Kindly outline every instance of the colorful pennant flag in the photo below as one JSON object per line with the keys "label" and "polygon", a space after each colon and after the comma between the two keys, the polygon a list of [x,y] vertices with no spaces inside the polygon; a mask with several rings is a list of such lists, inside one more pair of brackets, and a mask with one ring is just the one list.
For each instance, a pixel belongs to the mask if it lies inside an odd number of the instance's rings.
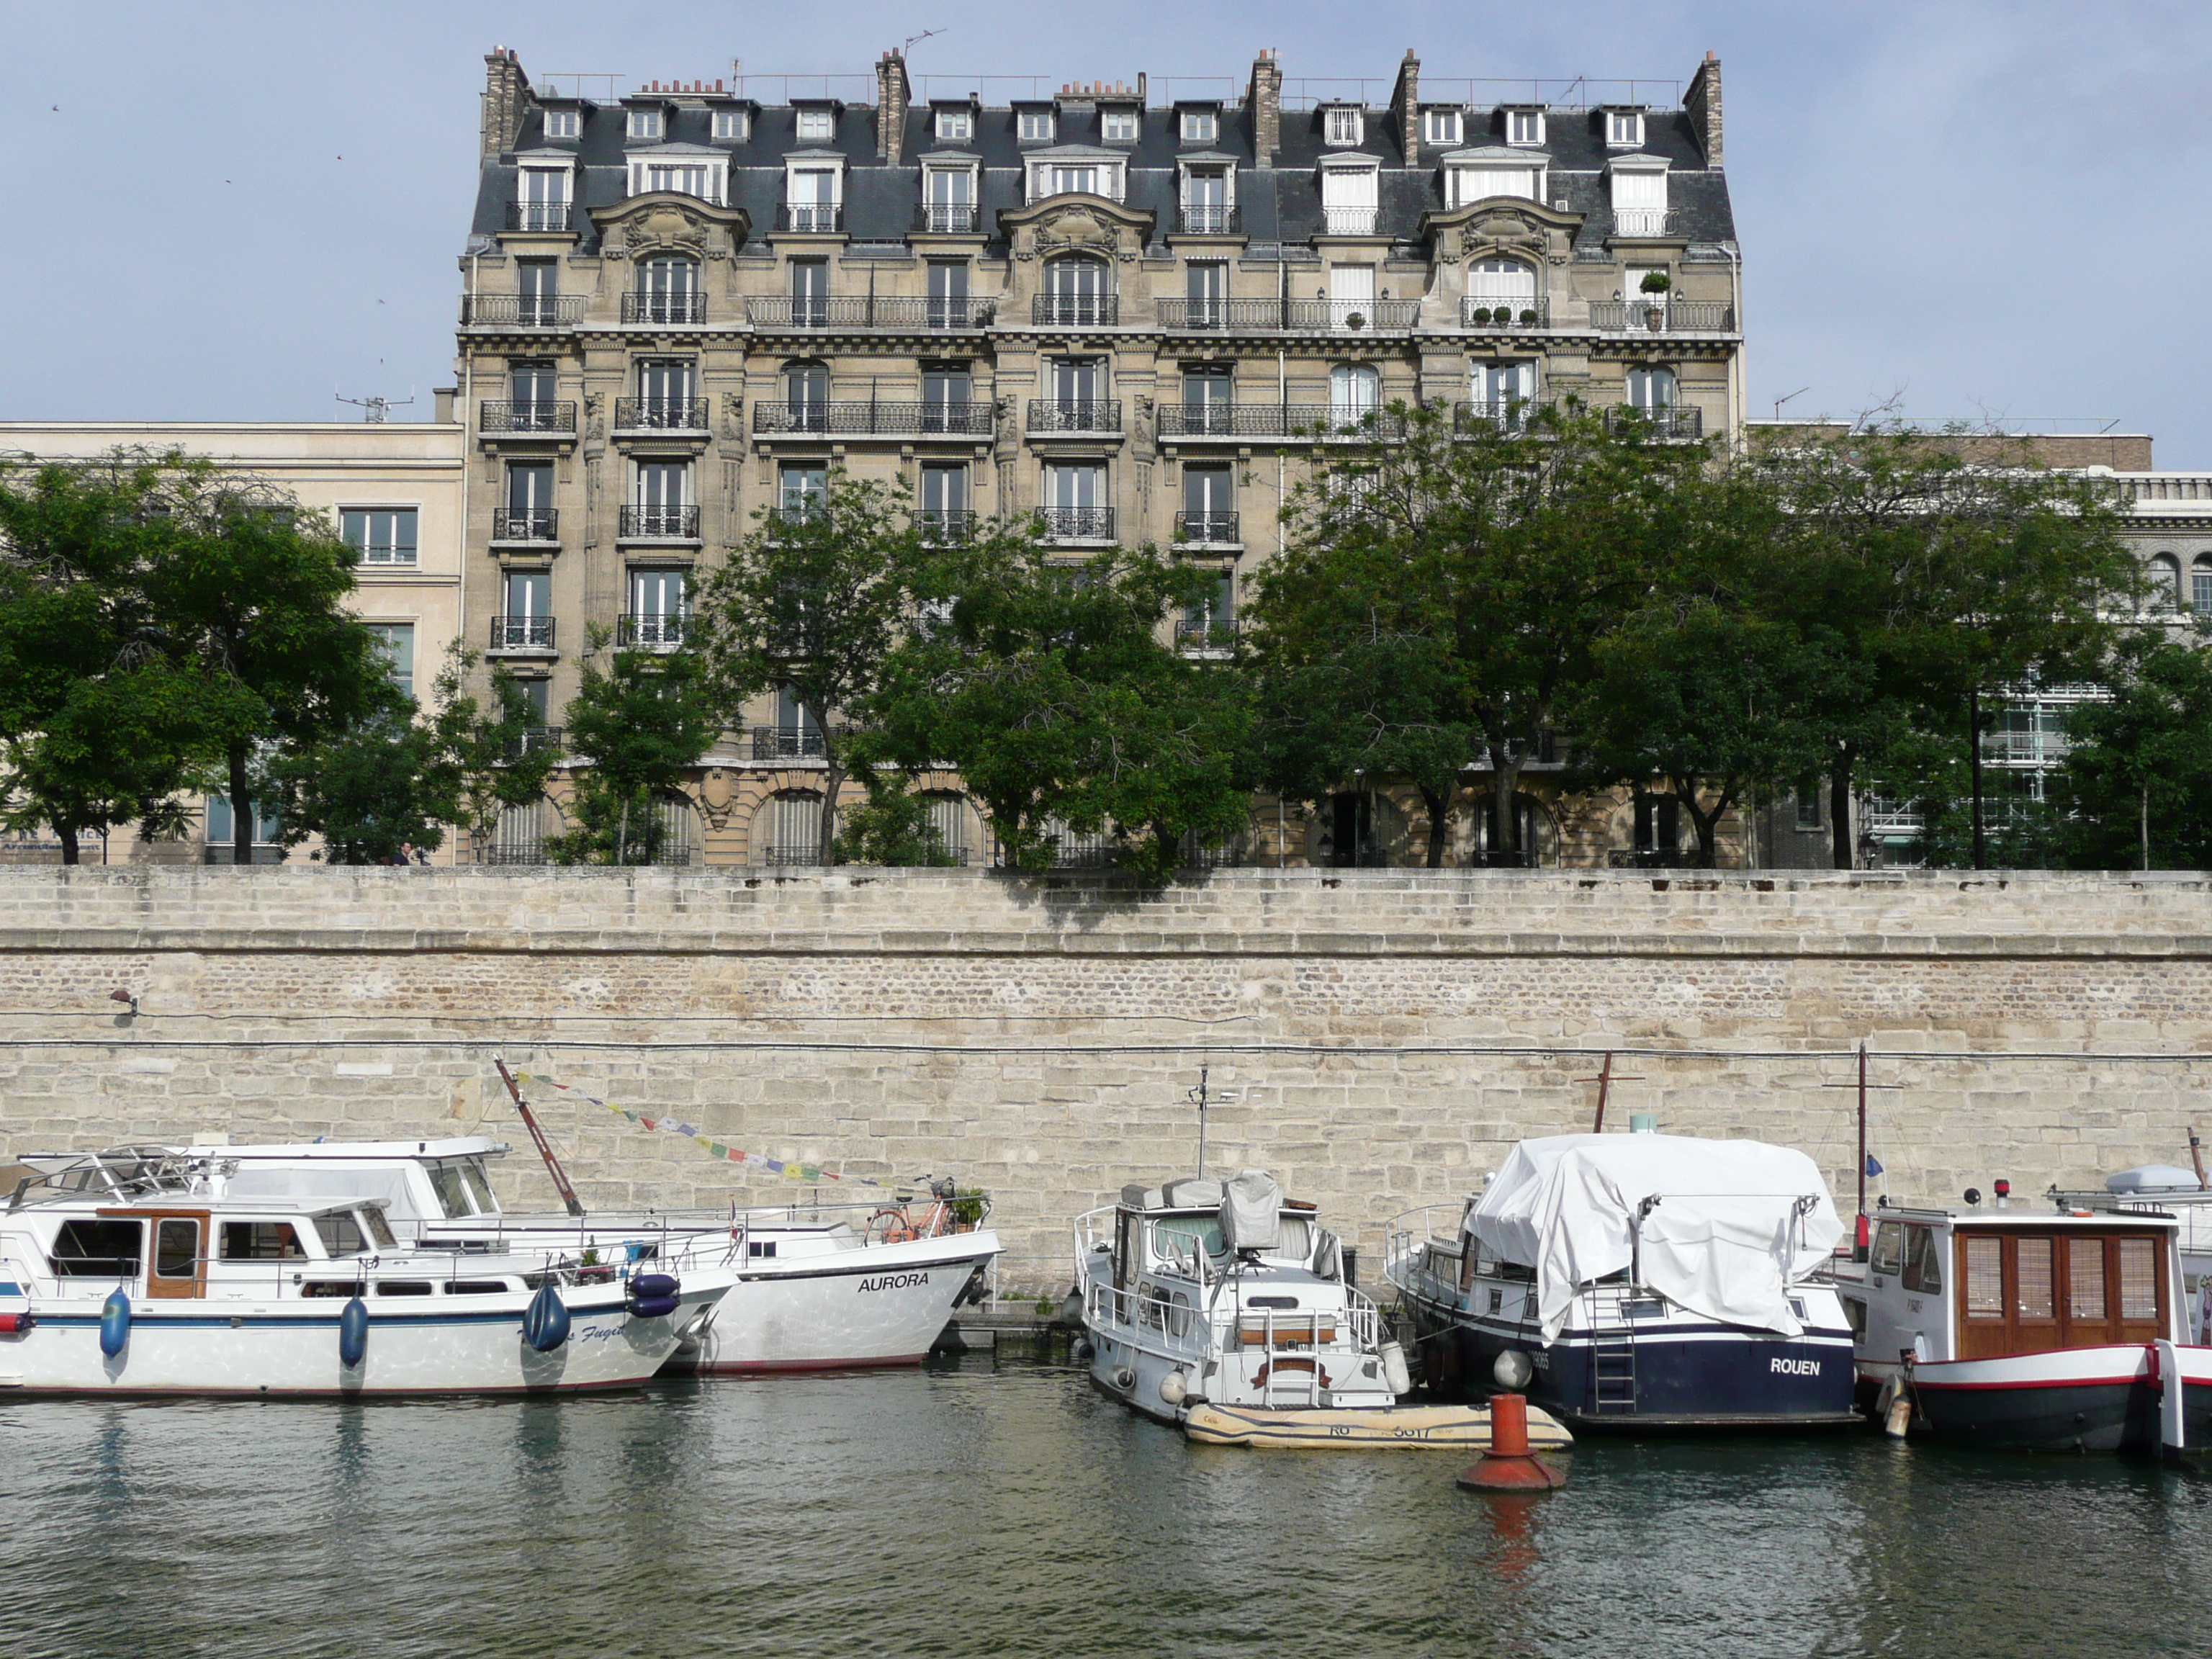
{"label": "colorful pennant flag", "polygon": [[617,1114],[649,1131],[662,1131],[682,1134],[694,1140],[712,1156],[726,1162],[761,1166],[769,1173],[805,1182],[836,1182],[850,1185],[883,1188],[885,1183],[861,1177],[843,1176],[815,1164],[775,1158],[727,1146],[703,1133],[694,1125],[664,1118],[658,1118],[598,1098],[551,1078],[516,1072],[517,1086],[539,1082]]}

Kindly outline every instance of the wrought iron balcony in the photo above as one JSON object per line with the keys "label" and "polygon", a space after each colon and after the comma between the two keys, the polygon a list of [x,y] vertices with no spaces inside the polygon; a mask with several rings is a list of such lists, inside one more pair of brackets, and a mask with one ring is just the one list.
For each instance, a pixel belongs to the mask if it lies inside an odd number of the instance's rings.
{"label": "wrought iron balcony", "polygon": [[1066,400],[1036,398],[1029,402],[1027,429],[1030,434],[1049,433],[1117,434],[1122,430],[1121,403],[1117,400]]}
{"label": "wrought iron balcony", "polygon": [[1690,301],[1662,295],[1647,295],[1627,301],[1600,301],[1590,303],[1592,326],[1601,332],[1627,334],[1731,331],[1735,327],[1733,306],[1724,301]]}
{"label": "wrought iron balcony", "polygon": [[768,522],[775,527],[799,526],[825,520],[829,515],[826,499],[819,495],[810,495],[775,504],[769,509]]}
{"label": "wrought iron balcony", "polygon": [[947,403],[836,401],[819,404],[765,400],[754,404],[753,430],[762,435],[817,434],[839,435],[988,437],[994,429],[994,404],[988,399]]}
{"label": "wrought iron balcony", "polygon": [[[556,726],[541,726],[526,728],[517,738],[510,741],[506,749],[505,758],[514,760],[530,753],[561,750],[563,745],[565,728]],[[503,860],[495,858],[486,861],[541,862],[541,858]]]}
{"label": "wrought iron balcony", "polygon": [[924,542],[933,544],[947,544],[968,542],[974,536],[977,515],[972,510],[962,508],[921,508],[915,514],[915,527]]}
{"label": "wrought iron balcony", "polygon": [[1215,616],[1193,616],[1187,614],[1176,620],[1175,633],[1176,645],[1182,649],[1211,648],[1225,650],[1232,647],[1240,632],[1240,625],[1237,618]]}
{"label": "wrought iron balcony", "polygon": [[1034,296],[1032,319],[1034,325],[1053,326],[1106,326],[1118,324],[1118,296],[1044,294]]}
{"label": "wrought iron balcony", "polygon": [[1103,507],[1047,507],[1037,509],[1048,538],[1056,541],[1106,541],[1114,538],[1115,509]]}
{"label": "wrought iron balcony", "polygon": [[1464,327],[1509,330],[1546,327],[1549,325],[1548,296],[1528,296],[1515,299],[1502,299],[1490,296],[1469,295],[1462,300],[1462,319]]}
{"label": "wrought iron balcony", "polygon": [[1176,225],[1177,232],[1183,234],[1234,234],[1242,233],[1241,207],[1232,205],[1184,203],[1179,205]]}
{"label": "wrought iron balcony", "polygon": [[533,328],[573,327],[581,320],[584,301],[582,295],[478,295],[462,296],[461,322],[464,325]]}
{"label": "wrought iron balcony", "polygon": [[1394,441],[1405,436],[1405,418],[1391,410],[1337,407],[1326,404],[1187,402],[1158,405],[1159,435],[1164,439],[1300,439],[1316,436],[1332,438],[1368,437]]}
{"label": "wrought iron balcony", "polygon": [[1378,233],[1380,217],[1379,208],[1372,206],[1359,207],[1326,207],[1322,209],[1323,234],[1331,236],[1373,236]]}
{"label": "wrought iron balcony", "polygon": [[617,430],[686,431],[702,432],[708,429],[708,405],[705,399],[664,398],[623,398],[617,399],[614,424]]}
{"label": "wrought iron balcony", "polygon": [[551,652],[555,647],[555,621],[550,616],[514,616],[502,615],[491,617],[489,646],[491,651]]}
{"label": "wrought iron balcony", "polygon": [[1499,400],[1461,401],[1453,405],[1455,427],[1465,432],[1485,428],[1504,433],[1526,432],[1538,413],[1553,407],[1550,400],[1512,398]]}
{"label": "wrought iron balcony", "polygon": [[699,506],[625,505],[620,508],[618,534],[624,539],[698,540],[700,533],[700,509]]}
{"label": "wrought iron balcony", "polygon": [[682,615],[632,614],[625,614],[619,619],[618,642],[623,647],[665,650],[675,648],[684,642],[688,618]]}
{"label": "wrought iron balcony", "polygon": [[754,726],[751,731],[751,758],[756,762],[823,758],[826,754],[823,733],[816,728],[780,725],[770,726]]}
{"label": "wrought iron balcony", "polygon": [[920,232],[939,234],[971,234],[978,233],[980,227],[979,209],[972,204],[924,204],[917,210],[913,229]]}
{"label": "wrought iron balcony", "polygon": [[747,320],[756,327],[816,329],[853,328],[969,331],[987,326],[995,317],[996,301],[982,296],[934,297],[914,295],[843,295],[836,296],[757,296],[746,300]]}
{"label": "wrought iron balcony", "polygon": [[621,320],[625,325],[702,325],[707,320],[706,296],[702,293],[683,293],[671,294],[633,291],[622,295]]}
{"label": "wrought iron balcony", "polygon": [[574,435],[576,430],[576,403],[564,400],[538,400],[527,401],[491,400],[480,403],[479,429],[485,434],[544,434]]}
{"label": "wrought iron balcony", "polygon": [[1615,210],[1613,234],[1620,237],[1638,238],[1674,236],[1678,234],[1678,215],[1671,210],[1655,209],[1625,209]]}
{"label": "wrought iron balcony", "polygon": [[1253,299],[1164,299],[1156,303],[1161,326],[1176,331],[1405,332],[1416,327],[1419,316],[1419,301],[1389,300],[1367,301]]}
{"label": "wrought iron balcony", "polygon": [[510,232],[568,232],[574,229],[574,208],[568,203],[533,203],[519,202],[507,204],[504,228]]}
{"label": "wrought iron balcony", "polygon": [[1160,437],[1212,437],[1231,438],[1240,435],[1239,422],[1242,407],[1226,400],[1159,404],[1156,411]]}
{"label": "wrought iron balcony", "polygon": [[495,509],[490,538],[495,542],[519,542],[550,543],[557,541],[557,510],[550,507],[510,508]]}
{"label": "wrought iron balcony", "polygon": [[1175,539],[1184,544],[1241,544],[1240,514],[1234,511],[1185,511],[1176,515]]}
{"label": "wrought iron balcony", "polygon": [[1693,407],[1669,406],[1647,410],[1621,406],[1607,411],[1607,425],[1617,431],[1632,423],[1643,425],[1655,437],[1678,440],[1696,440],[1702,437],[1702,410]]}
{"label": "wrought iron balcony", "polygon": [[842,204],[806,204],[786,203],[779,206],[777,228],[779,232],[792,234],[837,234],[842,228]]}

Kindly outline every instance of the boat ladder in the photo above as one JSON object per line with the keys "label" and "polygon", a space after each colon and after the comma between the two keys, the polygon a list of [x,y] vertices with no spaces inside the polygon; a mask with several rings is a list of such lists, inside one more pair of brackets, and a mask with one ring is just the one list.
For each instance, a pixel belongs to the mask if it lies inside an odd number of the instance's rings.
{"label": "boat ladder", "polygon": [[1608,1335],[1601,1330],[1602,1309],[1596,1288],[1592,1285],[1585,1294],[1585,1309],[1591,1336],[1589,1403],[1592,1415],[1633,1413],[1638,1407],[1634,1328],[1627,1316],[1628,1297],[1616,1298],[1613,1310],[1619,1323],[1618,1334]]}

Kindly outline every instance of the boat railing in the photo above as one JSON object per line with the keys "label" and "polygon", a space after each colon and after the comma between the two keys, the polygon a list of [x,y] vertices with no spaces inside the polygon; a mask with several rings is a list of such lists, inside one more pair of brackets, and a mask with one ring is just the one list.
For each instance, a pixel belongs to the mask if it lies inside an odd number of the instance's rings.
{"label": "boat railing", "polygon": [[44,1188],[51,1196],[100,1196],[127,1202],[161,1194],[186,1194],[194,1192],[197,1163],[173,1147],[151,1146],[119,1147],[72,1154],[68,1162],[53,1169],[20,1178],[6,1207],[16,1210]]}

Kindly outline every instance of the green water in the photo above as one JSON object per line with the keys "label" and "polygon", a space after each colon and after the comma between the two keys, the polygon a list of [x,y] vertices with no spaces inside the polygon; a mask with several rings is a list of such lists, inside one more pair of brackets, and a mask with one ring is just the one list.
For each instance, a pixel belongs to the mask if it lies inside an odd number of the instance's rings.
{"label": "green water", "polygon": [[1814,1441],[1585,1443],[1563,1492],[1506,1504],[1457,1490],[1451,1453],[1265,1453],[1196,1447],[1096,1397],[1074,1370],[993,1368],[974,1359],[928,1372],[750,1382],[708,1379],[596,1401],[361,1407],[15,1401],[0,1407],[0,1653],[8,1656],[524,1656],[1285,1655],[2100,1656],[2212,1652],[2212,1480],[2118,1462],[1952,1454],[1854,1435]]}

